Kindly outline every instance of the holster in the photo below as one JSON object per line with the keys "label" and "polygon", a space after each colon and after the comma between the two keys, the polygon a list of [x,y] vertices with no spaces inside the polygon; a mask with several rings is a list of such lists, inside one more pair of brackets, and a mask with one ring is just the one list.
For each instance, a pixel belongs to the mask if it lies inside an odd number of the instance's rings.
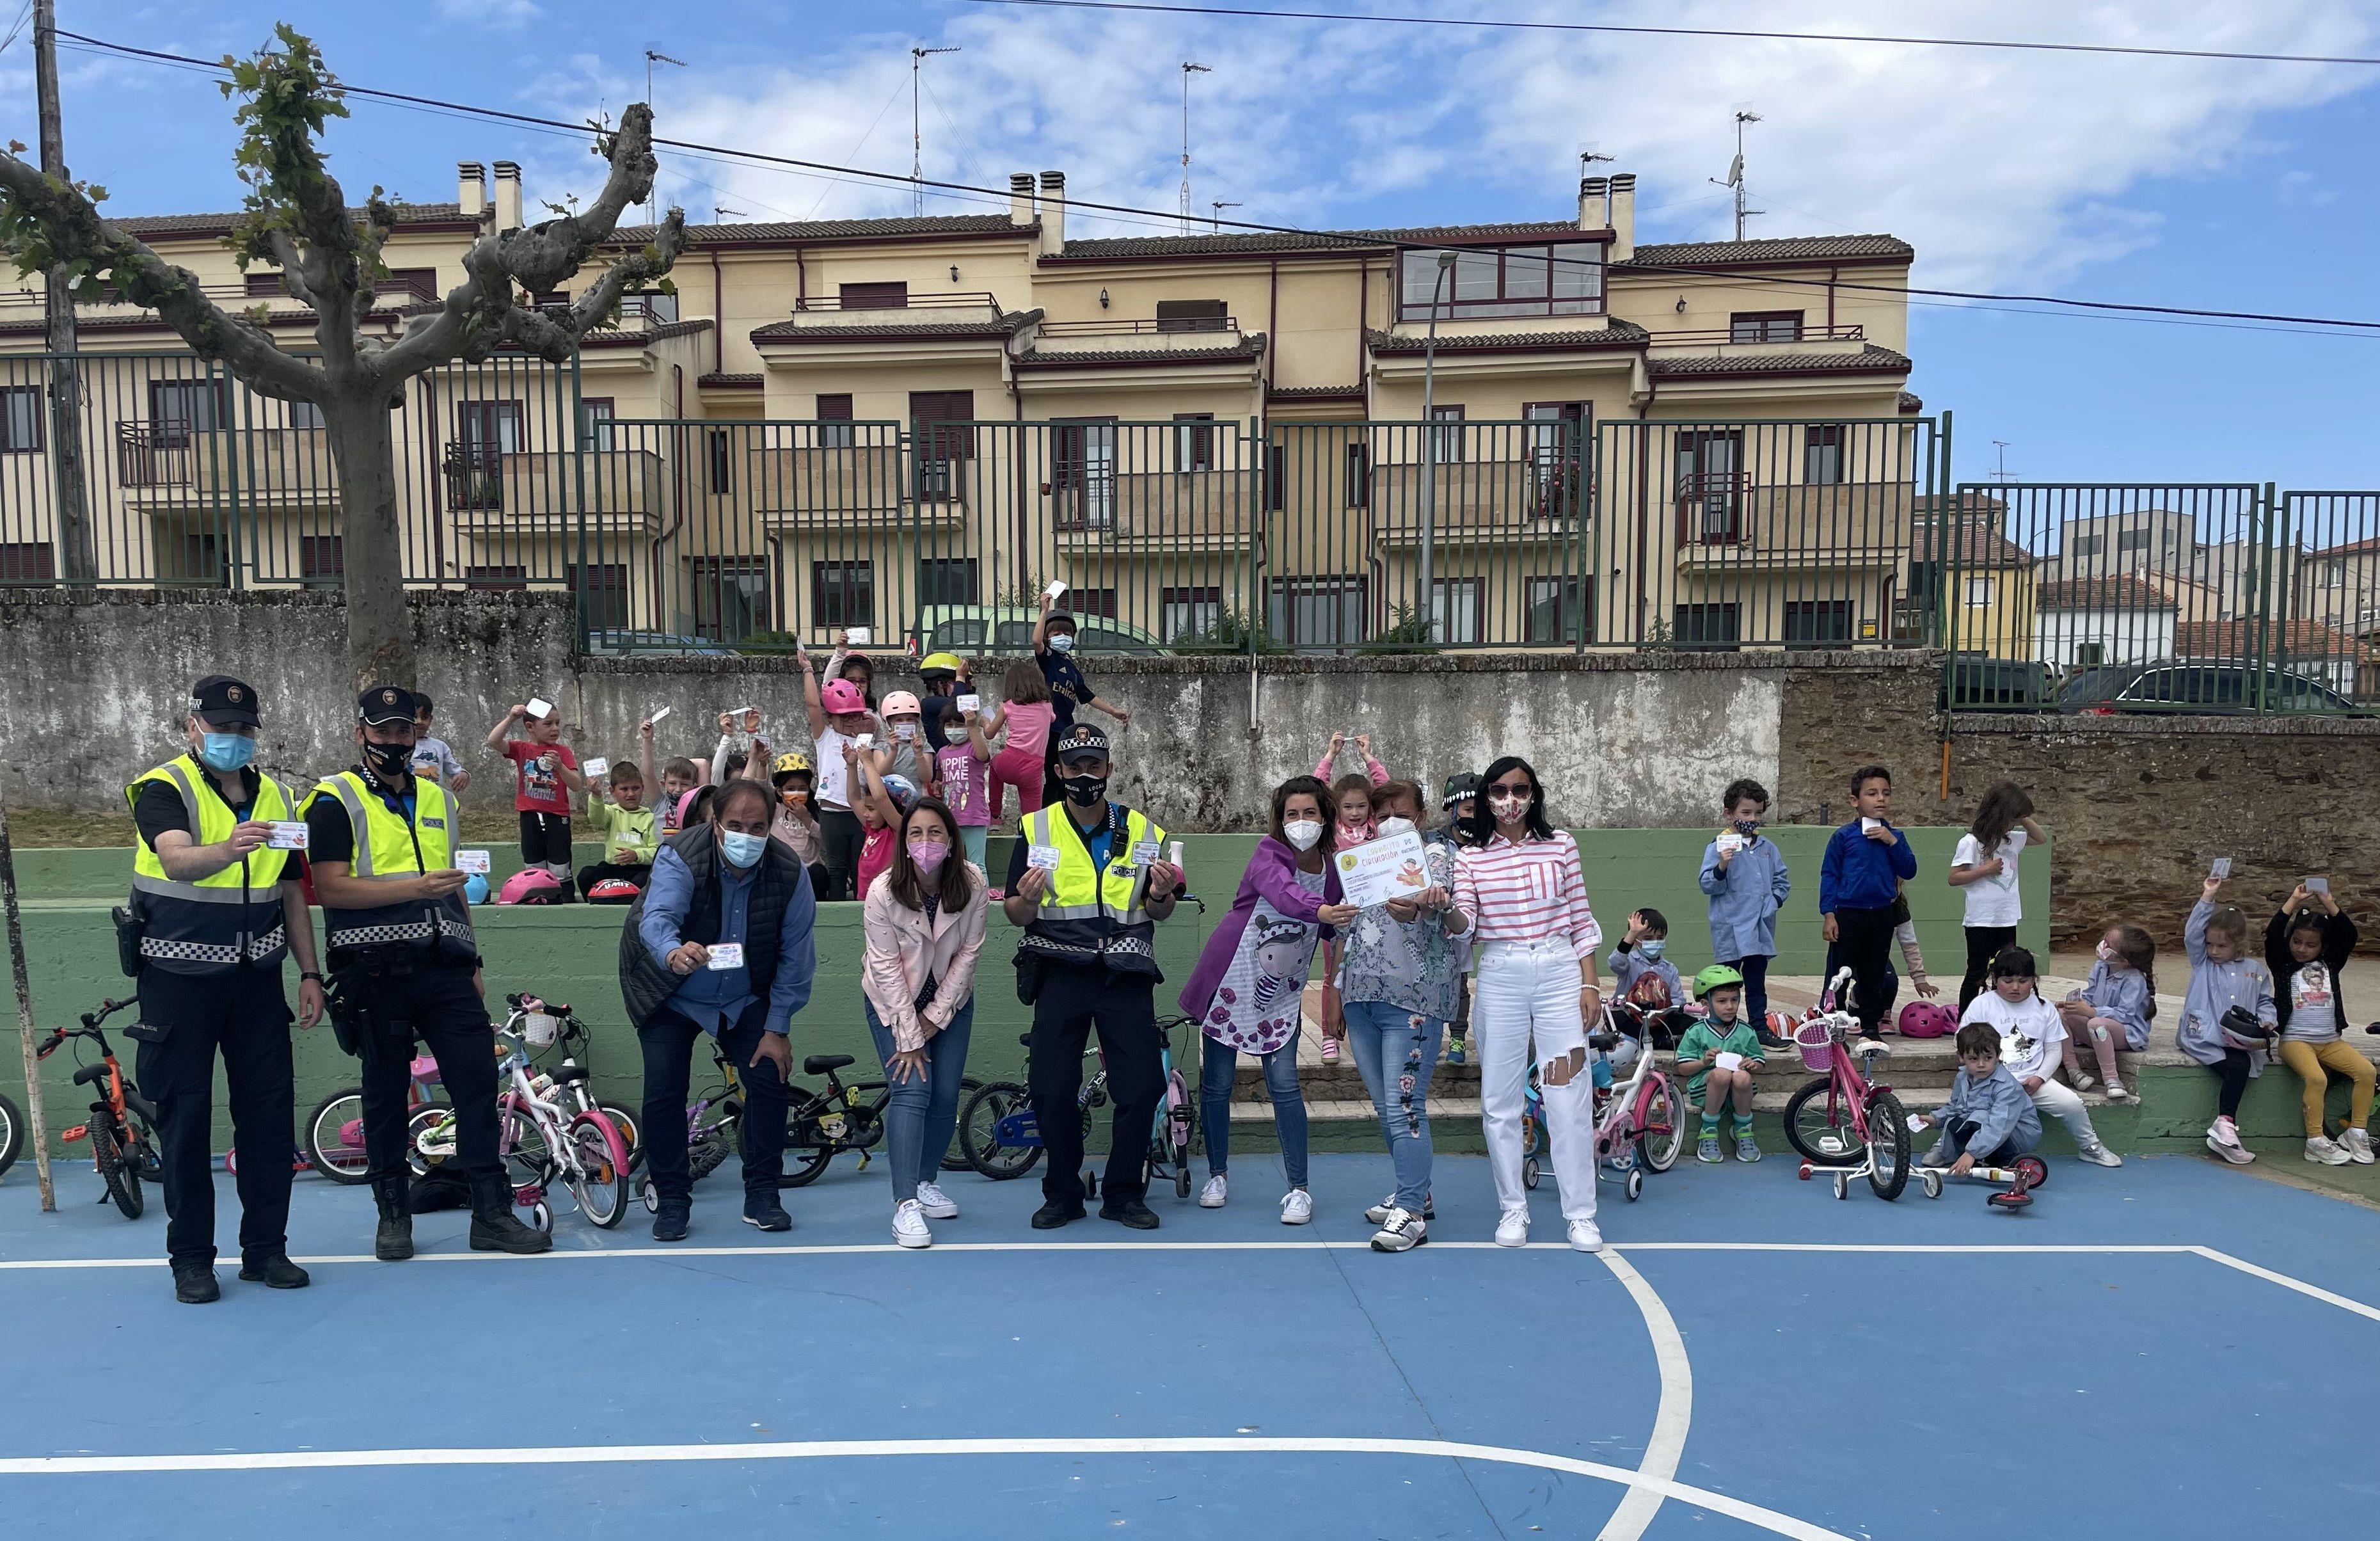
{"label": "holster", "polygon": [[365,1009],[347,975],[340,974],[331,977],[325,1008],[335,1041],[342,1051],[352,1057],[360,1058],[363,1041],[368,1026]]}
{"label": "holster", "polygon": [[1048,961],[1042,955],[1020,949],[1014,957],[1017,997],[1021,1004],[1031,1006],[1036,1002]]}
{"label": "holster", "polygon": [[115,926],[121,972],[128,977],[137,977],[143,965],[140,944],[145,923],[134,906],[120,905],[113,908],[110,913]]}

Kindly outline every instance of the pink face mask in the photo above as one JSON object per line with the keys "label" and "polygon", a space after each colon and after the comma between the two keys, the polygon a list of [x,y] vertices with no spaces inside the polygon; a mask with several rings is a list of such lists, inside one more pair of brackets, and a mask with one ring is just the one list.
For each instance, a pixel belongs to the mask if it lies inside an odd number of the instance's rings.
{"label": "pink face mask", "polygon": [[950,846],[942,840],[911,842],[908,849],[911,862],[921,875],[930,876],[936,874],[948,857]]}

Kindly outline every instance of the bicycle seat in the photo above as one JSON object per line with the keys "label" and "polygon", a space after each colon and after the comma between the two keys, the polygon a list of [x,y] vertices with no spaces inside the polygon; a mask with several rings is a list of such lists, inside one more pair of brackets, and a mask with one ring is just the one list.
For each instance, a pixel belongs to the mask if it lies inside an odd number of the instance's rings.
{"label": "bicycle seat", "polygon": [[590,1067],[572,1065],[555,1068],[550,1071],[551,1078],[558,1086],[586,1082],[590,1076]]}
{"label": "bicycle seat", "polygon": [[1020,1035],[1018,1041],[1021,1046],[1029,1049],[1032,1044],[1032,1033],[1028,1032]]}
{"label": "bicycle seat", "polygon": [[810,1075],[820,1075],[856,1063],[853,1057],[845,1055],[812,1055],[804,1059],[804,1073]]}

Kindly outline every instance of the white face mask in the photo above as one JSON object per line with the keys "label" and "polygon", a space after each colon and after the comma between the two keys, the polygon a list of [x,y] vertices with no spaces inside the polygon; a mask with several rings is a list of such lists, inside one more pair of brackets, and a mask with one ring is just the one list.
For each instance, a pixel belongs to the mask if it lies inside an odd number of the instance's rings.
{"label": "white face mask", "polygon": [[1302,820],[1284,824],[1282,837],[1296,850],[1302,852],[1311,850],[1318,844],[1324,831],[1324,826],[1320,822]]}
{"label": "white face mask", "polygon": [[1415,827],[1413,821],[1400,816],[1393,816],[1380,821],[1378,826],[1378,833],[1383,837],[1391,837],[1413,833]]}

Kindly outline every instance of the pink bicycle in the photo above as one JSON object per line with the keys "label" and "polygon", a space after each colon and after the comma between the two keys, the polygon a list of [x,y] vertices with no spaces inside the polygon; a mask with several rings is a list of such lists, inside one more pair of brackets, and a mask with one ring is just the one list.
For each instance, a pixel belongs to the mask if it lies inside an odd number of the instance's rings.
{"label": "pink bicycle", "polygon": [[[1640,1199],[1645,1172],[1662,1173],[1672,1168],[1682,1149],[1684,1127],[1676,1089],[1648,1046],[1636,1053],[1629,1079],[1595,1094],[1597,1178],[1620,1181],[1629,1201]],[[1532,1065],[1525,1093],[1523,1125],[1524,1188],[1536,1189],[1541,1177],[1539,1151],[1544,1144],[1542,1097],[1536,1067]],[[1589,1046],[1608,1056],[1622,1040],[1607,1006],[1604,1029],[1589,1035]]]}
{"label": "pink bicycle", "polygon": [[1846,1199],[1852,1179],[1864,1176],[1877,1197],[1894,1201],[1905,1188],[1910,1173],[1910,1133],[1902,1106],[1887,1084],[1868,1079],[1873,1058],[1888,1051],[1881,1043],[1857,1038],[1851,970],[1841,969],[1793,1032],[1793,1041],[1806,1067],[1820,1076],[1793,1092],[1784,1110],[1787,1137],[1803,1160],[1798,1174],[1803,1181],[1822,1171],[1831,1178],[1836,1198]]}

